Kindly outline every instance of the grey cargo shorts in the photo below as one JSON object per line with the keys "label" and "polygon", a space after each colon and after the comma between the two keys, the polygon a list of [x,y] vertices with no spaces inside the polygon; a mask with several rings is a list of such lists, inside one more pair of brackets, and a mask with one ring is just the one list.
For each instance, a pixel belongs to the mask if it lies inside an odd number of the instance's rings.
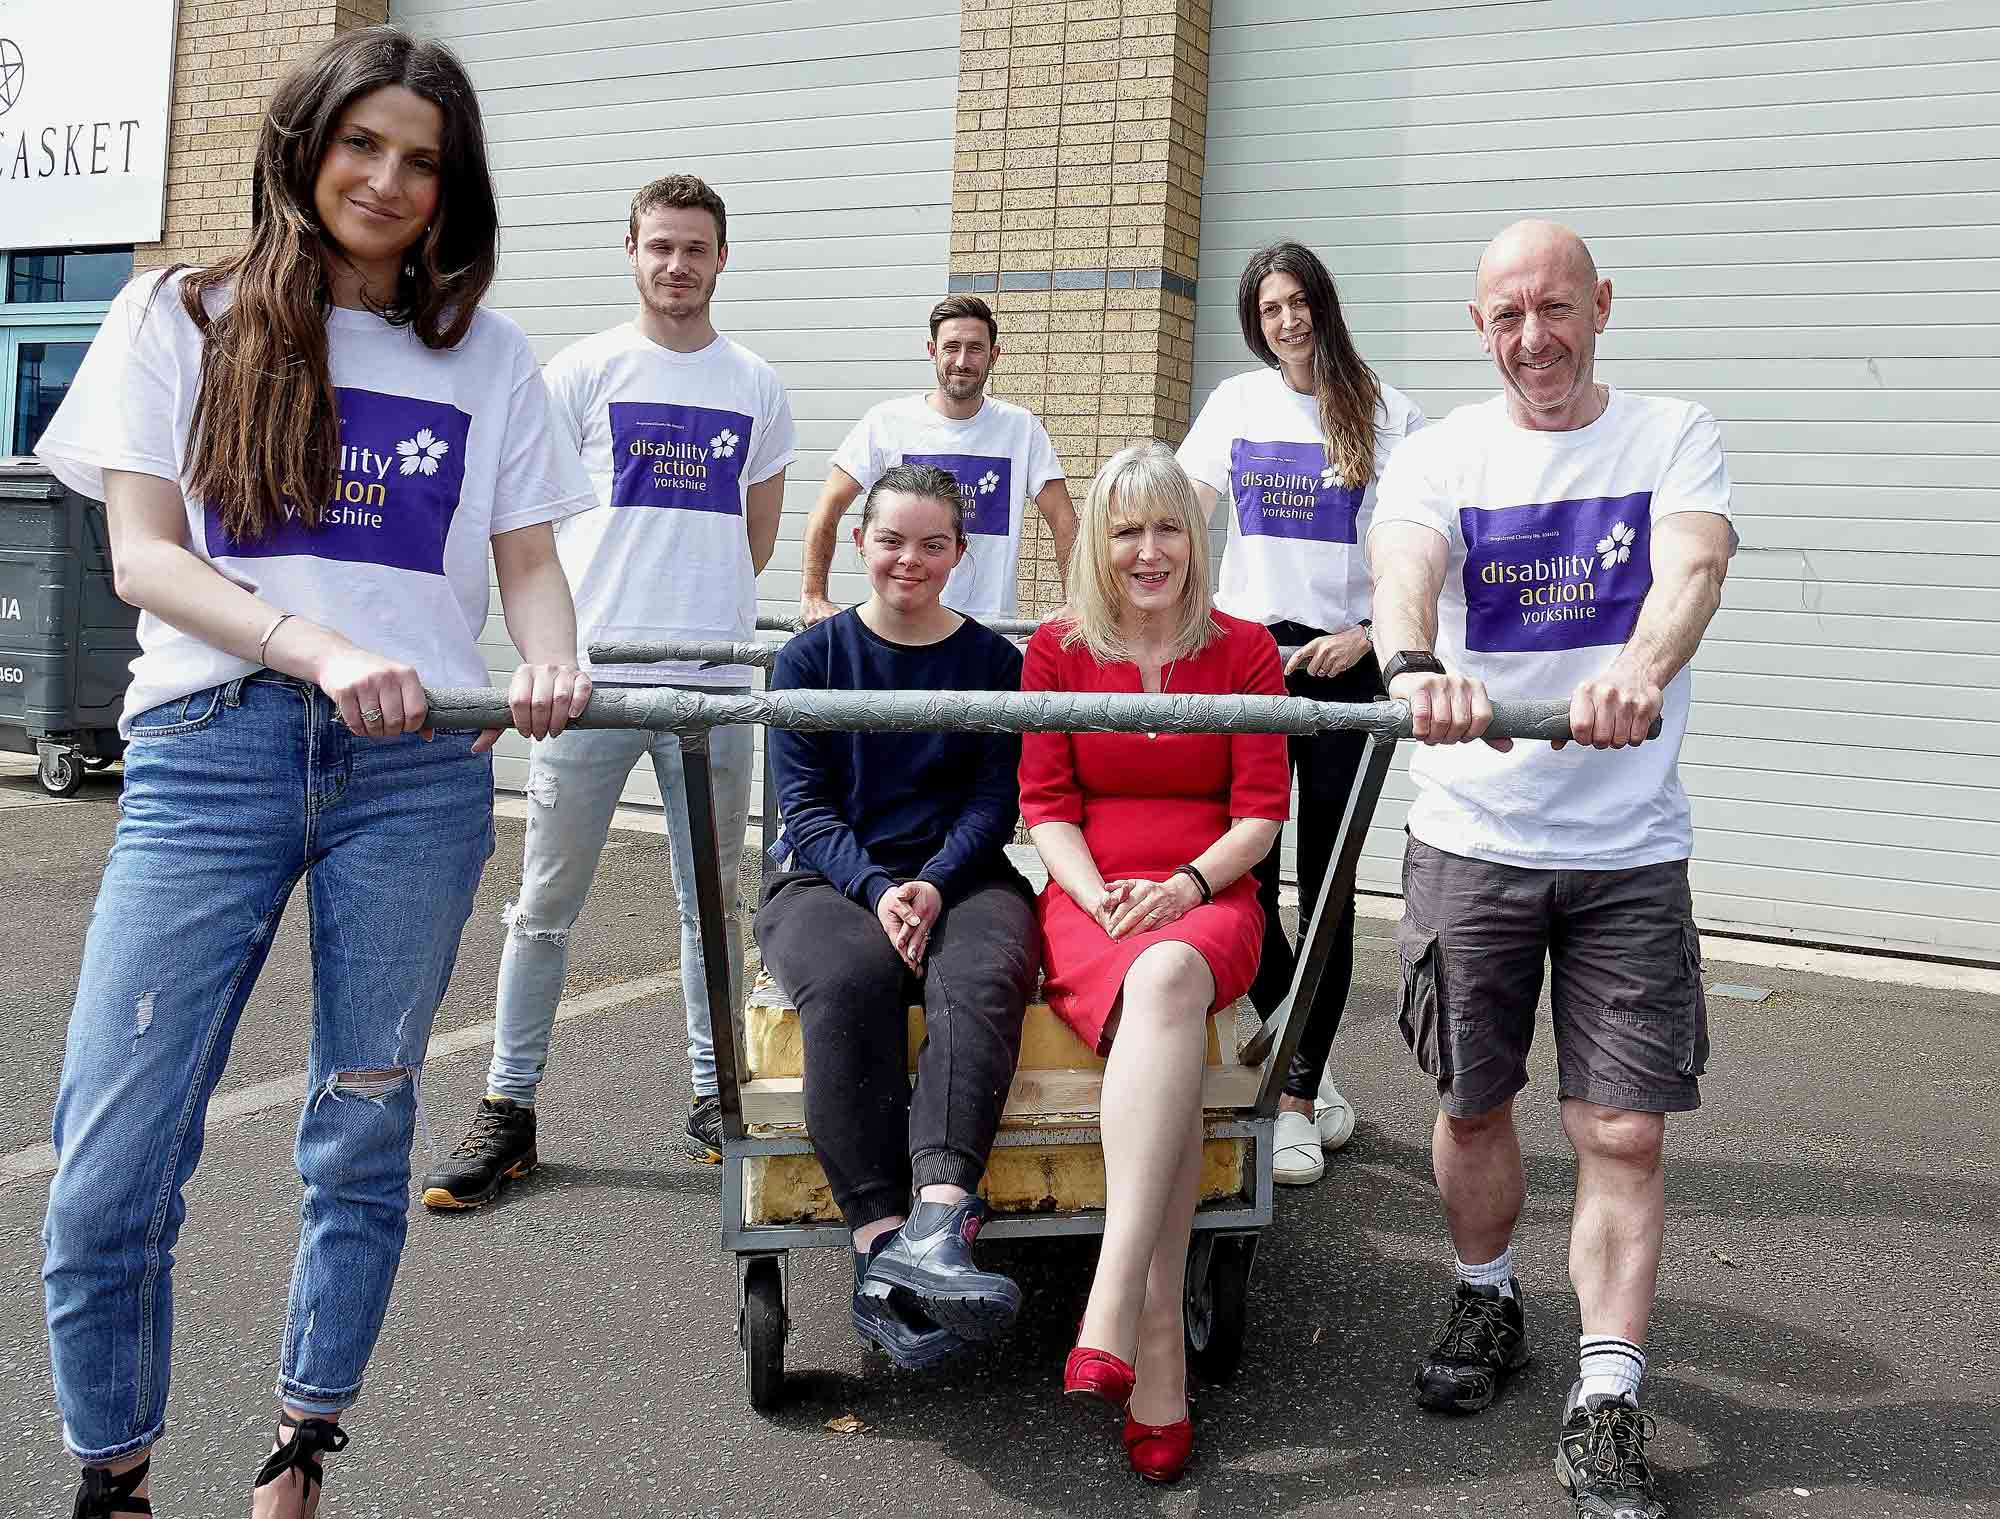
{"label": "grey cargo shorts", "polygon": [[1404,861],[1405,913],[1395,935],[1403,974],[1399,1025],[1422,1070],[1434,1078],[1444,1113],[1473,1118],[1497,1108],[1525,1086],[1545,955],[1552,966],[1552,1003],[1560,1095],[1630,1112],[1670,1112],[1695,1110],[1709,1047],[1698,935],[1693,921],[1686,860],[1608,871],[1528,869],[1450,854],[1410,837]]}

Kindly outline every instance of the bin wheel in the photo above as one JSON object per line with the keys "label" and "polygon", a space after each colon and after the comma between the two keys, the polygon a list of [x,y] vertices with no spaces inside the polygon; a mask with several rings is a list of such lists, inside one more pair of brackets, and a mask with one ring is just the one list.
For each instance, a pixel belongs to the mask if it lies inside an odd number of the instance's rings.
{"label": "bin wheel", "polygon": [[[1250,1275],[1255,1253],[1256,1236],[1217,1234],[1205,1249],[1198,1238],[1192,1251],[1186,1289],[1187,1348],[1190,1368],[1206,1382],[1217,1383],[1230,1381],[1240,1365],[1246,1333]],[[1200,1269],[1206,1255],[1206,1270]]]}
{"label": "bin wheel", "polygon": [[744,1270],[739,1335],[742,1349],[746,1387],[751,1407],[765,1413],[776,1407],[782,1397],[784,1349],[788,1328],[780,1266],[774,1257],[751,1261]]}
{"label": "bin wheel", "polygon": [[44,747],[40,754],[37,772],[38,783],[50,796],[67,797],[75,795],[81,787],[83,776],[83,766],[72,751]]}

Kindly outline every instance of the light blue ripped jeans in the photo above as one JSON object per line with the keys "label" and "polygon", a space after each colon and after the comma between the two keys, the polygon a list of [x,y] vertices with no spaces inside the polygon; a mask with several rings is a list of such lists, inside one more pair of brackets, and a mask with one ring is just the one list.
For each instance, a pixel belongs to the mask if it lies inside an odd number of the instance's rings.
{"label": "light blue ripped jeans", "polygon": [[338,1413],[354,1402],[386,1312],[406,1233],[409,1167],[426,1046],[493,839],[491,761],[470,753],[471,731],[377,741],[350,736],[322,692],[268,672],[162,705],[138,716],[126,761],[121,817],[88,932],[53,1124],[58,1161],[45,1226],[45,1297],[56,1393],[70,1452],[92,1465],[150,1447],[164,1430],[174,1315],[170,1271],[184,1211],[182,1192],[203,1151],[207,1100],[223,1074],[238,1021],[293,886],[305,877],[311,918],[313,1000],[308,1092],[294,1152],[304,1191],[276,1391],[309,1413]]}
{"label": "light blue ripped jeans", "polygon": [[[676,735],[639,730],[573,729],[533,745],[528,784],[529,809],[520,898],[507,909],[507,936],[497,986],[495,1040],[487,1092],[532,1106],[546,1066],[555,1017],[568,967],[570,932],[588,896],[623,786],[636,763],[650,754],[664,807],[680,929],[680,967],[692,1088],[699,1097],[716,1094],[717,1080],[693,873],[693,859],[680,745]],[[753,739],[747,724],[710,729],[709,753],[724,898],[732,994],[740,1006],[743,951],[738,881],[750,797]],[[648,914],[659,910],[655,900],[638,904]]]}

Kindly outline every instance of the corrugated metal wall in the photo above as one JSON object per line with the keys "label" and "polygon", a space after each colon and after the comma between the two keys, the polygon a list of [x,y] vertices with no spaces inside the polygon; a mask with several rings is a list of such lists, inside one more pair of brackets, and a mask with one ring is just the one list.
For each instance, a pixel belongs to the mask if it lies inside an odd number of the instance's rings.
{"label": "corrugated metal wall", "polygon": [[[1464,311],[1479,248],[1512,217],[1539,213],[1572,223],[1587,237],[1616,290],[1612,326],[1600,343],[1601,374],[1622,387],[1699,399],[1723,420],[1744,546],[1696,668],[1696,702],[1682,768],[1695,808],[1697,909],[1706,923],[1762,933],[2000,958],[2000,322],[2000,11],[1986,0],[1760,1],[1754,10],[1733,0],[1220,0],[1215,4],[1197,333],[1197,404],[1218,380],[1249,365],[1232,313],[1235,279],[1250,251],[1279,235],[1301,238],[1329,261],[1364,355],[1435,416],[1497,388]],[[1363,886],[1394,889],[1408,784],[1399,773],[1371,838]]]}
{"label": "corrugated metal wall", "polygon": [[[648,6],[636,0],[484,0],[391,0],[394,21],[450,44],[466,62],[481,93],[501,200],[503,261],[490,303],[522,322],[544,360],[569,342],[628,318],[637,301],[621,244],[632,191],[663,172],[696,172],[715,186],[729,206],[730,257],[713,310],[718,328],[773,363],[788,388],[800,438],[778,548],[758,587],[762,611],[796,612],[800,533],[835,446],[870,404],[931,382],[923,347],[928,310],[945,292],[960,11],[956,0],[781,0],[755,4]],[[515,659],[496,602],[484,643],[502,680]],[[525,744],[503,740],[496,776],[504,789],[523,785]],[[860,573],[842,574],[848,556],[836,555],[835,598],[861,599]],[[641,767],[627,799],[657,803],[651,769]]]}

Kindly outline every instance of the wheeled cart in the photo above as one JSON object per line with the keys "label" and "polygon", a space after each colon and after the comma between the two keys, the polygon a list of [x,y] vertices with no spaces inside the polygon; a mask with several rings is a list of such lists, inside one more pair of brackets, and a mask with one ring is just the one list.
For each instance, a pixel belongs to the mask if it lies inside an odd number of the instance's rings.
{"label": "wheeled cart", "polygon": [[[1272,1139],[1282,1079],[1304,1028],[1291,1009],[1309,1006],[1324,971],[1339,913],[1327,909],[1351,892],[1360,852],[1399,737],[1408,735],[1408,710],[1399,702],[1348,706],[1298,698],[1020,693],[852,692],[808,691],[722,695],[666,688],[598,691],[574,726],[645,728],[679,734],[693,835],[695,883],[713,1029],[723,1133],[722,1245],[737,1258],[738,1332],[749,1402],[764,1411],[781,1399],[790,1320],[789,1252],[796,1247],[847,1246],[848,1232],[810,1185],[817,1168],[803,1122],[799,1076],[767,1074],[781,1063],[772,1051],[785,1042],[783,997],[765,989],[740,1011],[731,1000],[723,913],[724,891],[708,756],[707,729],[742,722],[820,731],[1362,731],[1368,743],[1288,997],[1238,1050],[1227,1019],[1204,1081],[1205,1126],[1210,1155],[1186,1276],[1190,1364],[1205,1380],[1227,1380],[1241,1362],[1258,1238],[1272,1217]],[[987,1180],[992,1191],[1012,1148],[1084,1155],[1100,1146],[1097,1099],[1101,1075],[1093,1063],[1018,1071]],[[983,1237],[1004,1239],[1101,1234],[1102,1197],[1088,1199],[1088,1161],[1067,1197],[1021,1189],[996,1200]],[[497,726],[509,722],[504,697],[497,691],[432,692],[431,712],[456,726]],[[1492,735],[1546,739],[1566,736],[1567,704],[1508,705],[1497,712]],[[661,645],[650,659],[699,658],[691,645]]]}

